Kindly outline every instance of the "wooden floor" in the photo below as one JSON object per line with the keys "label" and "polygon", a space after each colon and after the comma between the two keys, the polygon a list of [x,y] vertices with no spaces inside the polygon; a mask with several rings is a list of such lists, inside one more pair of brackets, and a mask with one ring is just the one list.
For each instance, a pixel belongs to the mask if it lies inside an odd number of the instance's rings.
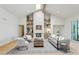
{"label": "wooden floor", "polygon": [[0,54],[5,54],[9,52],[11,50],[17,46],[17,44],[15,40],[13,41],[12,41],[2,46],[0,46]]}

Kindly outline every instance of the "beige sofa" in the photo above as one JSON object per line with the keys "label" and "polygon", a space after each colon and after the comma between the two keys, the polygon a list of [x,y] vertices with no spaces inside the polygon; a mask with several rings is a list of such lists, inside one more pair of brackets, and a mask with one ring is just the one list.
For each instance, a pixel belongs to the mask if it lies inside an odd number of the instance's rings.
{"label": "beige sofa", "polygon": [[61,36],[52,35],[48,37],[48,41],[56,48],[59,50],[62,50],[68,52],[66,51],[70,50],[70,40],[66,39],[65,38]]}

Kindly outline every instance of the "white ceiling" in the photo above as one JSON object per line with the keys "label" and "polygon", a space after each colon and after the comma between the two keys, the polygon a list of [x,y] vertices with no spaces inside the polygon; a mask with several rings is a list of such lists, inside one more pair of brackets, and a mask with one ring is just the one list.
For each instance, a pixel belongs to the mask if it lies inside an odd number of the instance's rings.
{"label": "white ceiling", "polygon": [[[46,7],[47,12],[49,12],[51,14],[61,18],[66,18],[71,17],[77,15],[79,15],[79,4],[48,4]],[[13,14],[19,18],[26,17],[24,16],[36,10],[35,4],[1,4],[0,7],[1,7]]]}
{"label": "white ceiling", "polygon": [[24,16],[34,11],[36,7],[35,8],[35,4],[1,4],[0,7],[1,7],[11,13],[19,18],[21,18],[26,17]]}
{"label": "white ceiling", "polygon": [[67,18],[79,15],[79,4],[49,4],[49,6],[48,4],[46,8],[49,13],[61,18]]}

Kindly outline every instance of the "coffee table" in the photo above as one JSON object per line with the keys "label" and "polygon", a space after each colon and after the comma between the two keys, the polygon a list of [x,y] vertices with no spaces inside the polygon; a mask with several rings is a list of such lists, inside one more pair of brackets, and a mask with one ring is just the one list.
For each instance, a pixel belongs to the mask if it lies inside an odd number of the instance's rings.
{"label": "coffee table", "polygon": [[44,43],[43,39],[41,39],[35,38],[34,41],[34,47],[44,47]]}

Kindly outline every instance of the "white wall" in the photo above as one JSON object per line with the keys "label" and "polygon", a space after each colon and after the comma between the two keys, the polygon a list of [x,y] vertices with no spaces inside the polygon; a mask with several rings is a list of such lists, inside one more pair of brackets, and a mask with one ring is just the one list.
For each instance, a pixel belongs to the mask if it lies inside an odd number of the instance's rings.
{"label": "white wall", "polygon": [[[61,19],[52,15],[51,16],[51,32],[53,35],[53,25],[64,25],[64,19]],[[63,29],[64,29],[64,28],[63,27]]]}
{"label": "white wall", "polygon": [[20,18],[19,21],[19,25],[24,25],[24,34],[26,34],[26,19],[28,18],[24,17],[22,18]]}
{"label": "white wall", "polygon": [[18,35],[18,19],[14,16],[5,10],[1,8],[0,9],[0,43],[2,43],[3,41],[3,43],[9,40],[13,40],[12,39],[17,37]]}

